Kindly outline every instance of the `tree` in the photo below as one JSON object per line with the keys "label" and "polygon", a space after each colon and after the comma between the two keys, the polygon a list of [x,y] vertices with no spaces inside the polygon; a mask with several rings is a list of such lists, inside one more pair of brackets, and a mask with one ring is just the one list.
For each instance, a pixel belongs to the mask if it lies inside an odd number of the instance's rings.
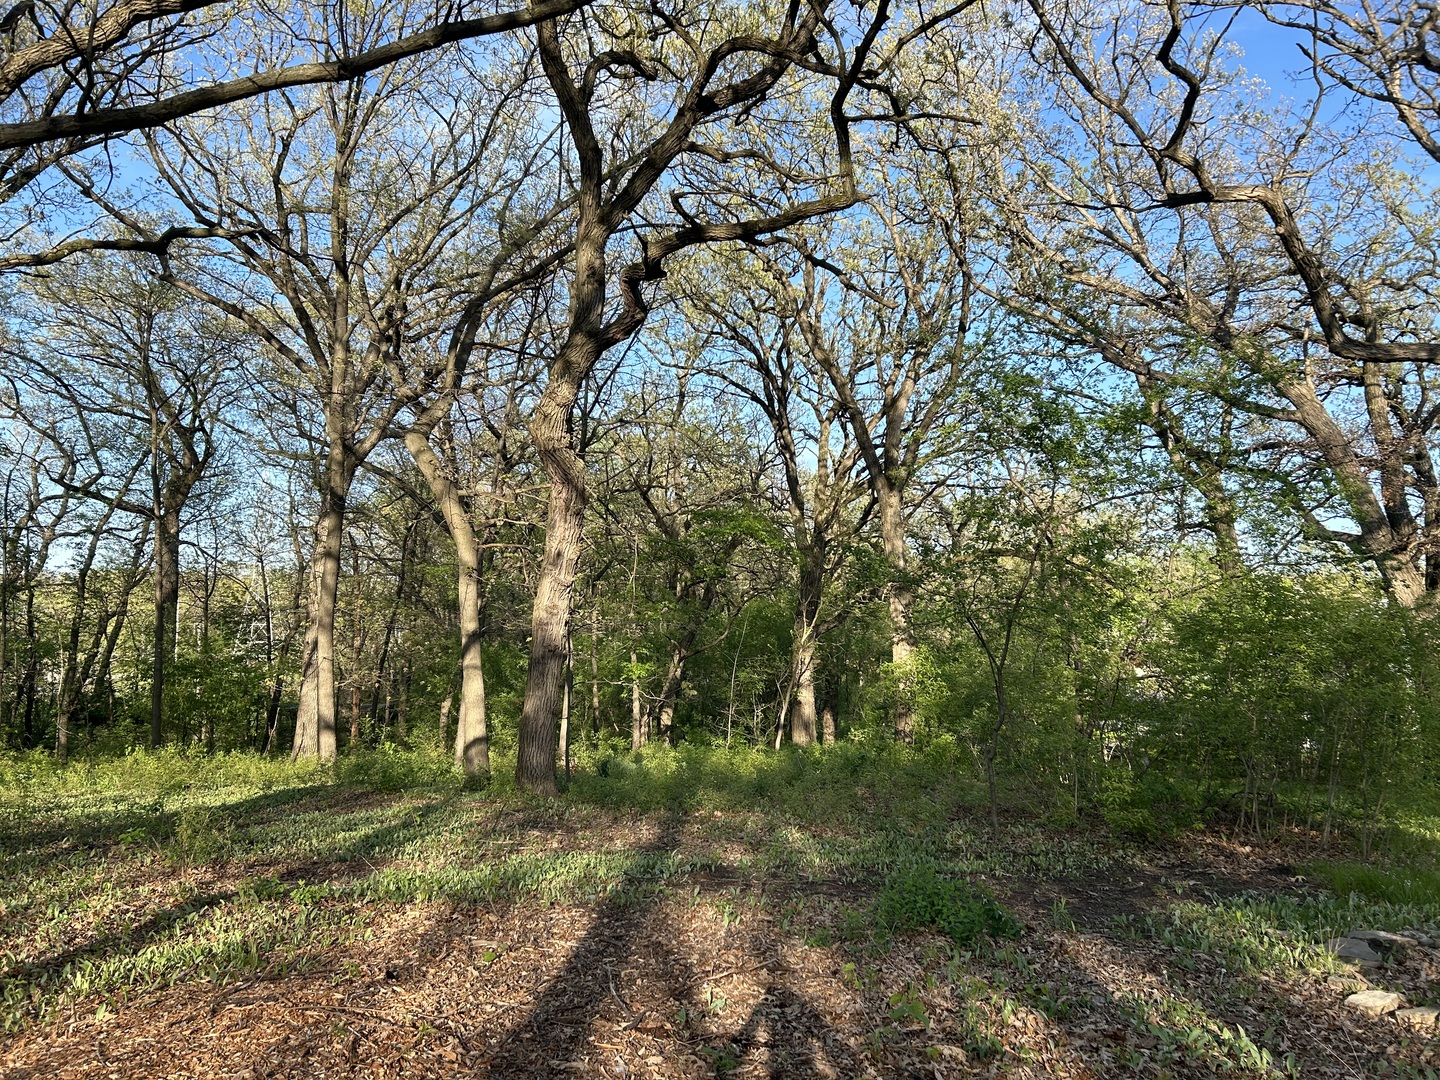
{"label": "tree", "polygon": [[[30,316],[34,336],[18,358],[25,366],[15,379],[52,404],[31,414],[43,436],[82,466],[51,475],[50,481],[72,495],[98,502],[103,512],[95,527],[102,533],[117,510],[148,520],[153,546],[154,621],[151,672],[150,744],[163,742],[165,674],[177,627],[182,536],[192,500],[212,471],[221,443],[221,426],[237,391],[233,374],[243,350],[220,321],[183,308],[174,289],[146,277],[136,264],[104,264],[91,260],[36,279]],[[79,606],[83,606],[83,583],[97,552],[90,546],[81,562]]]}
{"label": "tree", "polygon": [[1391,5],[1341,3],[1334,0],[1299,0],[1295,2],[1261,4],[1261,9],[1270,21],[1303,35],[1296,44],[1318,74],[1356,96],[1389,108],[1415,143],[1434,160],[1440,163],[1440,24],[1434,4],[1421,0],[1409,0]]}
{"label": "tree", "polygon": [[[231,124],[201,123],[150,140],[152,158],[165,187],[195,219],[227,230],[227,251],[196,262],[198,273],[184,274],[172,260],[162,265],[174,287],[230,315],[256,336],[320,408],[324,431],[310,429],[297,398],[291,407],[297,425],[324,455],[313,555],[310,622],[303,651],[303,677],[294,753],[327,759],[335,755],[334,625],[347,499],[357,472],[382,441],[403,431],[407,410],[444,416],[457,392],[484,312],[496,298],[544,270],[554,258],[542,234],[551,203],[527,201],[537,151],[524,149],[528,66],[497,53],[446,67],[447,58],[432,54],[387,68],[378,79],[279,95]],[[363,12],[317,12],[315,34],[343,34],[354,43],[375,40],[409,16],[409,7],[399,3]],[[292,392],[278,372],[272,384]]]}
{"label": "tree", "polygon": [[592,581],[597,616],[605,580],[628,575],[625,628],[632,651],[631,747],[636,752],[656,733],[667,744],[678,740],[677,718],[694,662],[725,642],[745,607],[756,597],[751,551],[766,542],[772,530],[761,509],[767,462],[749,439],[744,414],[708,393],[714,383],[691,356],[682,320],[676,319],[671,334],[649,334],[647,353],[674,357],[642,372],[639,383],[591,435],[597,469],[592,498],[602,520],[588,539],[594,555],[586,574]]}
{"label": "tree", "polygon": [[[778,470],[776,499],[788,521],[797,573],[789,682],[781,696],[777,743],[788,716],[791,738],[798,746],[814,743],[819,733],[816,694],[817,664],[821,638],[839,612],[822,613],[827,590],[852,541],[873,509],[873,499],[866,505],[857,437],[813,347],[813,335],[803,334],[798,306],[806,302],[791,293],[776,263],[757,270],[741,252],[728,259],[718,255],[705,266],[689,294],[689,302],[710,330],[701,347],[715,354],[710,360],[718,378],[759,414],[772,439]],[[810,300],[823,309],[825,300],[814,296],[814,277],[809,275]],[[727,287],[717,295],[711,285],[718,277]]]}
{"label": "tree", "polygon": [[[782,243],[757,249],[779,320],[791,328],[794,348],[806,352],[806,366],[824,379],[846,437],[853,437],[856,457],[879,526],[881,552],[892,577],[885,590],[891,625],[891,657],[897,688],[891,716],[897,739],[913,741],[913,715],[906,673],[915,645],[910,613],[913,600],[907,543],[908,496],[925,469],[957,450],[961,386],[979,347],[970,340],[972,324],[984,328],[985,314],[976,308],[977,291],[972,280],[964,191],[955,192],[933,175],[925,158],[910,156],[877,169],[865,215],[855,213],[808,231],[793,230]],[[945,177],[958,180],[960,164],[951,160]]]}
{"label": "tree", "polygon": [[[1286,127],[1233,103],[1241,93],[1218,36],[1191,32],[1178,5],[1118,36],[1056,16],[1040,3],[1033,5],[1059,87],[1055,102],[1076,119],[1070,134],[1013,144],[1025,167],[994,189],[1011,250],[1011,285],[988,287],[1064,347],[1097,354],[1135,379],[1163,449],[1207,502],[1209,519],[1227,553],[1238,488],[1266,488],[1295,515],[1305,536],[1345,548],[1375,568],[1398,603],[1415,606],[1433,589],[1435,470],[1430,447],[1434,310],[1427,240],[1438,224],[1417,210],[1415,180],[1372,157],[1385,151],[1360,138],[1351,143],[1349,162],[1318,135],[1315,110]],[[1209,417],[1190,409],[1188,434],[1176,404],[1208,399]],[[1334,206],[1352,207],[1344,231],[1319,223],[1335,219]],[[1266,178],[1261,182],[1220,181],[1221,172]],[[1051,208],[1047,217],[1029,212],[1038,198]],[[1016,94],[1038,92],[1032,81]]]}
{"label": "tree", "polygon": [[[29,0],[19,0],[0,17],[6,55],[0,67],[0,206],[4,206],[42,175],[115,136],[148,129],[208,110],[287,88],[359,80],[390,65],[467,40],[507,33],[582,7],[586,0],[557,0],[468,19],[442,17],[426,27],[428,11],[414,12],[381,38],[354,39],[342,33],[311,36],[296,31],[278,56],[271,51],[276,22],[255,23],[225,9],[214,0],[120,0],[103,8],[70,2],[38,8]],[[145,251],[161,255],[176,239],[208,233],[183,227],[168,230],[136,229],[128,236],[78,238],[0,258],[0,270],[49,264],[85,250]],[[285,30],[299,29],[281,19]]]}
{"label": "tree", "polygon": [[[469,778],[488,779],[490,767],[482,651],[486,561],[511,498],[508,489],[515,471],[519,400],[534,381],[529,342],[536,316],[526,305],[509,298],[494,314],[499,324],[491,326],[483,364],[471,366],[476,326],[468,326],[468,340],[452,348],[458,357],[426,407],[418,409],[403,435],[404,444],[418,467],[457,553],[460,653],[460,703],[454,747],[456,764]],[[458,439],[452,408],[483,432]],[[473,377],[458,385],[468,369]]]}
{"label": "tree", "polygon": [[[530,417],[530,435],[550,483],[545,549],[535,593],[529,666],[517,762],[517,782],[523,789],[554,795],[557,733],[569,658],[569,621],[586,504],[584,465],[574,442],[573,411],[581,387],[603,354],[634,336],[648,316],[647,284],[663,278],[667,259],[692,246],[755,238],[851,205],[856,200],[846,100],[871,63],[871,51],[890,14],[884,0],[848,34],[833,28],[832,12],[820,5],[790,8],[759,33],[748,24],[658,7],[630,10],[621,5],[593,26],[608,37],[603,48],[577,33],[562,34],[559,20],[547,20],[536,27],[541,63],[570,140],[577,195],[572,254],[567,273],[568,311],[549,362],[546,386]],[[827,106],[836,157],[811,159],[820,168],[812,172],[800,158],[778,162],[775,136],[789,125],[771,111],[780,100],[799,110],[808,79],[784,81],[799,71],[813,71],[830,83]],[[609,244],[643,212],[652,224],[611,282]],[[698,167],[664,193],[660,185],[681,165]],[[660,225],[668,193],[672,225]],[[835,34],[828,57],[820,34]],[[766,212],[750,217],[745,208],[759,203]],[[603,139],[597,123],[610,125]]]}

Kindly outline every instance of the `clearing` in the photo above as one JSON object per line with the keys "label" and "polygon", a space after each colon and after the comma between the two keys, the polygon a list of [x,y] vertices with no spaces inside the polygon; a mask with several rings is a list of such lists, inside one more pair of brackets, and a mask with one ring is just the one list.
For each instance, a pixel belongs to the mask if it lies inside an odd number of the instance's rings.
{"label": "clearing", "polygon": [[461,788],[440,769],[401,755],[375,755],[326,773],[273,763],[142,756],[50,774],[13,767],[0,788],[0,980],[4,1006],[0,1075],[7,1077],[489,1076],[496,1077],[1431,1076],[1440,1062],[1431,1033],[1389,1015],[1368,1019],[1343,1001],[1367,985],[1401,992],[1410,1006],[1440,1003],[1440,950],[1417,943],[1360,972],[1325,951],[1324,941],[1358,927],[1440,935],[1440,908],[1429,895],[1383,901],[1334,894],[1298,870],[1320,854],[1296,835],[1261,847],[1203,834],[1146,846],[1094,830],[1012,820],[997,839],[947,785],[945,764],[917,756],[878,761],[831,751],[828,755],[660,754],[608,762],[556,804]]}

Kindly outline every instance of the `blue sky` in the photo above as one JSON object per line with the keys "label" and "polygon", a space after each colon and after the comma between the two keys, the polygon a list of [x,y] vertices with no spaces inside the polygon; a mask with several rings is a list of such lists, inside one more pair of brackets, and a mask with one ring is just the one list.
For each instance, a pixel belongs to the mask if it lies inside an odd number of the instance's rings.
{"label": "blue sky", "polygon": [[1301,40],[1298,32],[1274,26],[1257,11],[1247,8],[1240,12],[1228,36],[1243,48],[1245,53],[1244,66],[1265,80],[1273,91],[1295,97],[1308,97],[1313,89],[1306,60],[1297,47]]}

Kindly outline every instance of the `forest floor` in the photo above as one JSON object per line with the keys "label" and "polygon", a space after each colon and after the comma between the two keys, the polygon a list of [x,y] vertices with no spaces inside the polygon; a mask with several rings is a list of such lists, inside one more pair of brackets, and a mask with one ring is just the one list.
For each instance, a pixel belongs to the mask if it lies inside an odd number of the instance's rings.
{"label": "forest floor", "polygon": [[940,773],[913,771],[884,788],[873,771],[856,775],[840,803],[817,794],[837,778],[804,762],[706,798],[713,767],[593,778],[553,804],[375,769],[341,778],[259,765],[242,777],[217,766],[190,773],[138,759],[67,780],[0,773],[0,1077],[777,1077],[1436,1076],[1440,1039],[1389,1016],[1367,1019],[1343,1002],[1365,984],[1403,992],[1408,1005],[1440,1004],[1440,951],[1416,945],[1361,973],[1325,951],[1323,941],[1354,928],[1440,931],[1440,905],[1337,897],[1298,871],[1318,855],[1308,839],[1249,845],[1201,833],[1159,845],[1014,820],[992,837],[981,813],[923,791]]}

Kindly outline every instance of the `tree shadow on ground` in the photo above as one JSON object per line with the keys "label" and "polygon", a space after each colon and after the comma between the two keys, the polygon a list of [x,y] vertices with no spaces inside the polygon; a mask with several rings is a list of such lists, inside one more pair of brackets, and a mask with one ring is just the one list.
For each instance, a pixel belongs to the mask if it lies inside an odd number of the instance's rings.
{"label": "tree shadow on ground", "polygon": [[[106,808],[82,809],[70,814],[48,813],[38,817],[21,814],[0,821],[0,854],[36,854],[62,848],[69,850],[107,847],[119,843],[124,835],[137,829],[161,829],[174,822],[178,811],[168,805],[180,792],[116,798],[116,805]],[[273,789],[236,802],[222,804],[227,819],[248,823],[263,822],[296,812],[333,811],[367,794],[385,802],[394,798],[392,793],[360,793],[333,785],[316,783]]]}
{"label": "tree shadow on ground", "polygon": [[[370,857],[398,848],[426,832],[432,819],[454,806],[455,794],[426,803],[395,809],[386,820],[350,840],[338,856],[322,863],[280,863],[269,866],[237,865],[232,873],[215,873],[227,866],[223,859],[206,864],[210,884],[198,894],[157,908],[139,919],[78,942],[73,933],[66,947],[33,959],[14,962],[0,970],[0,997],[26,988],[38,1003],[49,994],[41,987],[59,990],[68,972],[83,967],[86,962],[138,956],[180,925],[196,919],[240,897],[248,885],[235,879],[267,869],[286,881],[322,876],[330,883],[377,870]],[[227,819],[251,823],[266,814],[333,813],[340,810],[357,810],[355,800],[331,789],[293,788],[260,795],[227,808]],[[145,831],[152,850],[143,869],[145,878],[157,880],[177,874],[184,865],[173,861],[166,846],[175,830],[175,813],[117,815],[98,833],[103,836],[121,823],[144,822],[127,828]],[[57,901],[46,889],[36,889],[29,904],[13,904],[6,912],[13,926],[54,907]],[[222,976],[248,973],[257,961],[242,956],[236,965],[222,965],[216,974]],[[76,905],[82,898],[67,894],[63,902]],[[348,876],[344,865],[361,864]],[[118,834],[107,837],[114,844],[122,840]],[[219,887],[227,877],[232,884]],[[97,843],[101,849],[112,844]]]}
{"label": "tree shadow on ground", "polygon": [[729,1038],[712,1059],[712,1077],[721,1078],[742,1070],[750,1071],[759,1068],[767,1078],[859,1076],[864,1068],[850,1050],[835,1035],[832,1029],[808,998],[793,988],[782,985],[772,985],[766,989],[737,1032]]}
{"label": "tree shadow on ground", "polygon": [[39,1002],[36,990],[64,978],[70,969],[89,960],[105,960],[118,954],[134,956],[182,922],[200,913],[220,906],[236,896],[237,891],[229,890],[196,897],[184,903],[160,909],[138,924],[96,937],[87,942],[29,962],[20,962],[0,971],[0,999],[9,999],[13,987],[30,988],[30,996],[38,1008]]}
{"label": "tree shadow on ground", "polygon": [[[598,908],[593,922],[557,974],[545,982],[526,1012],[486,1047],[487,1075],[494,1077],[572,1076],[576,1064],[590,1049],[587,1029],[611,1000],[631,1017],[626,1023],[637,1027],[644,1019],[644,1013],[629,1006],[615,981],[652,922],[655,892],[639,895],[624,883],[614,888]],[[683,817],[674,811],[662,820],[655,840],[634,852],[635,856],[673,853],[679,848]],[[672,956],[671,997],[693,1002],[695,997],[694,974],[687,964]]]}
{"label": "tree shadow on ground", "polygon": [[[727,1076],[764,1058],[767,1077],[831,1077],[854,1074],[856,1061],[842,1052],[841,1042],[815,1007],[797,989],[776,983],[767,986],[738,1030],[720,1021],[715,999],[707,993],[660,908],[663,887],[639,893],[622,884],[601,903],[590,926],[558,972],[543,983],[523,1014],[484,1047],[484,1075],[496,1078],[595,1075],[600,1068],[615,1070],[604,1075],[625,1075],[623,1058],[600,1060],[608,1048],[595,1030],[596,1021],[610,1021],[617,1039],[634,1028],[647,1037],[661,1031],[663,1064],[653,1055],[647,1061],[665,1076]],[[684,816],[674,810],[661,823],[655,840],[634,852],[636,858],[679,850]],[[747,938],[746,954],[754,959],[766,949],[758,937]],[[703,895],[697,886],[694,902]]]}
{"label": "tree shadow on ground", "polygon": [[[1199,1076],[1249,1070],[1268,1075],[1312,1074],[1365,1076],[1390,1075],[1394,1065],[1386,1047],[1397,1050],[1402,1061],[1408,1052],[1397,1047],[1393,1025],[1383,1021],[1363,1022],[1343,1010],[1341,992],[1299,991],[1280,972],[1191,949],[1115,929],[1042,933],[1048,940],[1044,967],[999,972],[1007,995],[1044,1017],[1053,1043],[1067,1047],[1098,1076]],[[1356,1024],[1371,1028],[1356,1037]]]}

